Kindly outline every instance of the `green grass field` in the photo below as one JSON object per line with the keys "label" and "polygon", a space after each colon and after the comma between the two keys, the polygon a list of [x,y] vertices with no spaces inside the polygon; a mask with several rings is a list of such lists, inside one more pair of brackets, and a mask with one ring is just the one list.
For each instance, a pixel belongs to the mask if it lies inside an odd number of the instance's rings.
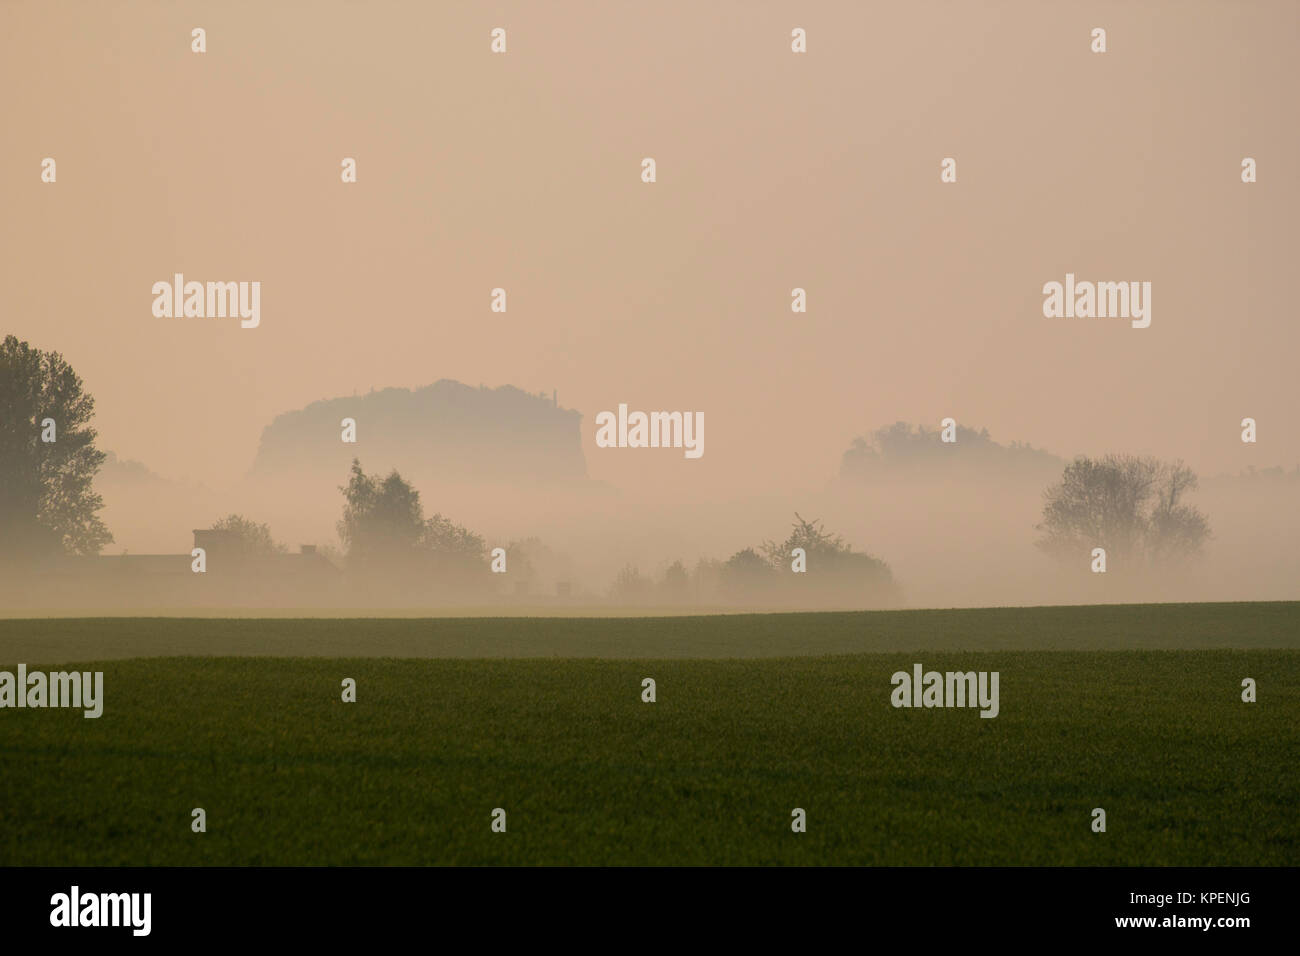
{"label": "green grass field", "polygon": [[[0,710],[0,864],[881,864],[1295,865],[1300,852],[1300,605],[1287,603],[625,619],[304,621],[121,619],[0,623],[0,669],[68,663],[105,672],[104,717],[89,721],[73,710]],[[999,670],[1000,716],[982,720],[977,709],[894,709],[889,676],[917,662],[933,670]],[[1243,677],[1258,680],[1259,702],[1241,702]],[[358,703],[339,700],[343,677],[357,680]],[[193,807],[207,810],[208,832],[190,832]],[[1107,810],[1107,833],[1090,831],[1092,808]],[[656,678],[658,702],[641,702],[643,677]],[[794,807],[807,810],[807,833],[790,832]],[[491,811],[507,811],[507,833],[490,832]]]}

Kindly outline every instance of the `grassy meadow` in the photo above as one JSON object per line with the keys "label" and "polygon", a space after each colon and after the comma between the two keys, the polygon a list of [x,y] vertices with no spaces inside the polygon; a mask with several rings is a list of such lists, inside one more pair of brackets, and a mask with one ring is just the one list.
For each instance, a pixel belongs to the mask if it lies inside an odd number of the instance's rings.
{"label": "grassy meadow", "polygon": [[[1300,854],[1300,604],[1278,603],[595,619],[192,620],[153,618],[0,621],[0,667],[104,670],[104,715],[85,720],[79,710],[0,709],[0,865],[491,864],[842,864],[1295,865]],[[894,709],[890,676],[919,662],[928,670],[999,671],[1000,716],[982,720],[977,709]],[[1258,703],[1241,702],[1242,678],[1258,681]],[[357,680],[357,703],[341,702],[341,680]],[[207,833],[190,831],[194,807],[207,810]],[[791,810],[807,812],[807,833],[791,832]],[[1090,829],[1094,806],[1108,813],[1105,834]],[[645,676],[657,681],[657,702],[640,700]],[[506,833],[491,832],[491,813],[506,810]]]}

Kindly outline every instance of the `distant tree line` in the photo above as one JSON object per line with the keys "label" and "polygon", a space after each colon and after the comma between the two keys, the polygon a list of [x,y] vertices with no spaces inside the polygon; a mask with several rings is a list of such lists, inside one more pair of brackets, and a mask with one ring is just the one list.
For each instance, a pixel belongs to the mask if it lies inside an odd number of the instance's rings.
{"label": "distant tree line", "polygon": [[820,520],[806,520],[796,512],[791,532],[781,541],[765,541],[757,547],[746,547],[725,560],[700,559],[691,573],[680,560],[670,564],[658,581],[642,575],[638,568],[629,564],[620,571],[610,594],[619,603],[642,604],[665,602],[740,604],[755,606],[809,606],[833,603],[861,607],[891,606],[901,603],[902,593],[886,563],[866,553],[856,551],[839,536],[825,530]]}
{"label": "distant tree line", "polygon": [[[60,555],[95,555],[114,538],[98,515],[104,504],[92,482],[106,455],[95,447],[94,401],[73,369],[57,352],[43,352],[9,334],[0,343],[0,564],[7,572],[33,567]],[[1128,455],[1097,458],[1080,457],[1065,465],[1059,481],[1046,488],[1037,546],[1075,568],[1098,546],[1121,568],[1177,567],[1198,554],[1211,536],[1208,518],[1188,500],[1198,477],[1182,463]],[[830,603],[869,607],[898,603],[901,594],[888,565],[796,513],[791,532],[783,539],[745,548],[722,561],[701,558],[690,571],[680,559],[653,578],[628,565],[618,573],[609,595],[623,603],[678,602],[789,605]],[[337,529],[343,550],[331,555],[354,579],[401,596],[435,592],[465,597],[495,589],[485,538],[438,512],[426,517],[418,491],[396,471],[368,475],[353,458]],[[956,446],[939,442],[940,432],[899,422],[856,440],[844,457],[842,475],[868,477],[952,457],[957,446],[970,461],[1060,463],[1058,458],[1024,444],[998,445],[983,431],[956,427]],[[534,537],[505,545],[512,587],[554,574],[567,563]],[[214,524],[245,555],[285,553],[266,525],[233,513]],[[1289,481],[1291,474],[1272,468],[1259,475]]]}
{"label": "distant tree line", "polygon": [[1039,476],[1062,466],[1062,459],[1044,450],[1017,441],[1005,446],[993,440],[986,427],[978,431],[957,423],[953,430],[953,442],[941,442],[942,430],[900,421],[877,429],[868,435],[855,438],[841,460],[840,476],[851,481],[865,481],[918,474],[941,475],[953,471],[984,471]]}

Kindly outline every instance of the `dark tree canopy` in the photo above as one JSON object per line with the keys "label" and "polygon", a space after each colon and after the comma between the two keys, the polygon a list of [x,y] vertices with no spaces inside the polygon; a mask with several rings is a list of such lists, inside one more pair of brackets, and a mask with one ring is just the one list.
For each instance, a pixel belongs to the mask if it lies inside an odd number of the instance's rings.
{"label": "dark tree canopy", "polygon": [[287,546],[274,540],[268,524],[256,522],[233,513],[212,524],[212,530],[228,532],[233,540],[232,544],[237,553],[248,556],[263,556],[287,553]]}
{"label": "dark tree canopy", "polygon": [[346,549],[349,562],[356,565],[399,558],[410,554],[424,533],[423,510],[419,500],[419,493],[394,470],[386,477],[365,474],[358,459],[353,459],[349,483],[341,488],[346,502],[343,516],[337,526],[338,534]]}
{"label": "dark tree canopy", "polygon": [[792,553],[795,548],[802,548],[805,552],[809,577],[805,580],[830,590],[855,588],[882,596],[890,593],[895,587],[891,570],[887,564],[865,553],[857,552],[840,536],[826,531],[820,519],[806,520],[796,512],[791,532],[782,543],[764,542],[761,548],[772,569],[782,573],[791,572]]}
{"label": "dark tree canopy", "polygon": [[724,592],[738,595],[762,591],[769,587],[776,573],[768,560],[750,546],[734,554],[721,566],[721,586]]}
{"label": "dark tree canopy", "polygon": [[688,594],[690,582],[690,576],[684,565],[680,560],[675,560],[665,571],[662,586],[664,594],[671,599],[676,600],[684,599]]}
{"label": "dark tree canopy", "polygon": [[419,542],[421,548],[450,562],[471,563],[480,562],[485,559],[487,550],[485,541],[481,536],[454,522],[437,512],[426,521]]}
{"label": "dark tree canopy", "polygon": [[[748,599],[759,598],[772,603],[828,599],[852,603],[875,604],[895,602],[900,596],[888,564],[867,554],[854,551],[842,537],[825,530],[819,519],[809,521],[796,513],[790,534],[781,542],[766,541],[757,549],[750,547],[737,552],[720,565],[702,562],[695,571],[696,585],[705,591],[716,575],[718,589],[724,594]],[[797,548],[804,549],[805,569],[803,573],[794,573],[792,552]]]}
{"label": "dark tree canopy", "polygon": [[818,519],[811,521],[804,519],[796,512],[791,532],[785,541],[779,543],[765,541],[762,546],[763,553],[774,568],[780,570],[788,566],[789,557],[794,547],[803,548],[810,562],[829,565],[841,557],[851,553],[851,549],[843,540],[841,536],[825,531]]}
{"label": "dark tree canopy", "polygon": [[[0,557],[23,563],[60,553],[94,555],[114,539],[96,513],[103,507],[102,497],[93,491],[93,479],[106,455],[93,446],[98,434],[89,426],[94,412],[94,399],[83,390],[83,382],[59,353],[39,351],[9,334],[0,345]],[[42,441],[43,434],[53,435],[54,441]]]}
{"label": "dark tree canopy", "polygon": [[1055,470],[1062,464],[1061,460],[1042,449],[1018,442],[1002,445],[992,439],[987,428],[976,430],[957,423],[955,430],[956,443],[948,444],[941,442],[942,430],[900,422],[878,428],[868,435],[855,438],[841,459],[841,478],[858,481],[867,481],[892,475],[941,474],[952,468],[1034,475],[1047,469]]}
{"label": "dark tree canopy", "polygon": [[1198,509],[1182,501],[1187,492],[1197,487],[1197,476],[1181,462],[1166,463],[1150,457],[1111,454],[1100,459],[1081,457],[1066,466],[1061,481],[1047,489],[1038,545],[1044,551],[1071,561],[1089,554],[1094,547],[1104,547],[1108,555],[1133,564],[1162,565],[1197,554],[1211,533],[1207,519]]}
{"label": "dark tree canopy", "polygon": [[449,582],[445,574],[485,571],[486,544],[483,538],[440,514],[425,519],[419,493],[395,469],[386,477],[365,474],[358,460],[353,459],[349,484],[341,487],[346,502],[343,517],[337,527],[350,564],[384,571],[417,575],[438,575],[442,583]]}

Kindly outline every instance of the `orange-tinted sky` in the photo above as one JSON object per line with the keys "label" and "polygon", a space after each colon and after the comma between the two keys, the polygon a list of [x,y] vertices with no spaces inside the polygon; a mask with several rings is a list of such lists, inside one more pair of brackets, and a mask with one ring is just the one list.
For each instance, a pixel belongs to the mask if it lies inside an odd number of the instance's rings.
{"label": "orange-tinted sky", "polygon": [[[1295,269],[1300,157],[1294,102],[1300,9],[1295,3],[342,3],[6,3],[0,6],[3,147],[0,151],[0,329],[66,355],[97,399],[101,444],[166,475],[222,484],[243,474],[271,417],[319,398],[448,379],[559,392],[560,404],[582,410],[589,473],[625,488],[735,487],[754,492],[822,482],[854,435],[901,418],[934,426],[944,417],[1063,453],[1131,451],[1183,458],[1203,473],[1297,462]],[[596,450],[594,415],[618,405],[705,412],[706,456]],[[1069,271],[1083,279],[1152,281],[1153,324],[1139,331],[1120,320],[1043,318],[1041,286]],[[192,279],[261,281],[262,323],[154,318],[150,286],[179,271]],[[1239,442],[1242,417],[1259,420],[1259,445]],[[488,52],[492,27],[507,28],[508,54]],[[790,313],[790,289],[807,288],[809,313]],[[342,157],[358,159],[359,183],[340,183]],[[1089,31],[1107,28],[1109,53],[1091,54]],[[957,158],[958,183],[939,183],[942,157]],[[1258,160],[1259,182],[1240,183],[1241,157]],[[790,53],[791,28],[808,30],[808,54]],[[509,313],[489,312],[489,292],[506,287]],[[40,160],[57,159],[58,183],[40,183]],[[658,183],[639,181],[643,156],[657,159]],[[207,53],[189,51],[194,26],[207,29]]]}

